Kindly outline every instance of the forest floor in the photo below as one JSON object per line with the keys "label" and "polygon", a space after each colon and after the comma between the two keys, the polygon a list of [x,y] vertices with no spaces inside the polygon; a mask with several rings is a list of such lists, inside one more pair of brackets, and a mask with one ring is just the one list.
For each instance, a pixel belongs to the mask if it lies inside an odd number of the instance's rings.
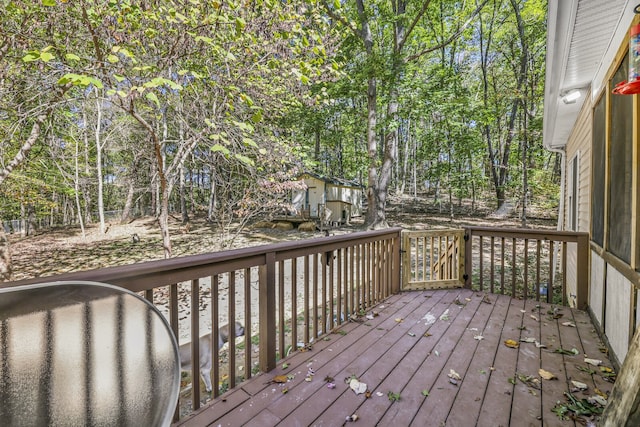
{"label": "forest floor", "polygon": [[[28,236],[17,234],[9,235],[11,247],[14,280],[49,276],[62,273],[129,264],[163,258],[162,242],[157,220],[152,217],[142,217],[121,225],[116,221],[108,224],[107,233],[101,234],[97,224],[87,225],[84,237],[79,227],[64,227],[42,230]],[[473,208],[468,204],[453,205],[453,218],[448,206],[441,208],[430,199],[394,196],[389,198],[387,214],[389,225],[410,229],[457,228],[467,225],[510,227],[523,227],[515,208],[506,214],[496,214],[488,207],[481,205]],[[220,251],[221,235],[213,224],[200,217],[191,217],[188,232],[177,217],[170,217],[173,257]],[[233,243],[233,248],[253,246],[284,241],[320,237],[323,233],[253,227],[249,226],[240,233]],[[541,212],[529,207],[526,227],[532,228],[553,229],[556,225],[555,212]],[[355,218],[350,225],[330,229],[331,234],[335,235],[364,230],[363,218]],[[135,233],[141,241],[133,244],[132,238]]]}

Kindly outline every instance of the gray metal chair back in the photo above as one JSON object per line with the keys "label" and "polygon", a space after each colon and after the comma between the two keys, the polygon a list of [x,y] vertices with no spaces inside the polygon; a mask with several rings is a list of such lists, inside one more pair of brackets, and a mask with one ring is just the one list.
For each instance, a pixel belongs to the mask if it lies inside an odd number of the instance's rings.
{"label": "gray metal chair back", "polygon": [[121,425],[134,426],[165,426],[170,424],[178,399],[180,376],[177,343],[164,316],[150,303],[136,294],[118,287],[102,283],[80,282],[57,282],[0,289],[0,423],[4,426],[42,425],[105,426]]}

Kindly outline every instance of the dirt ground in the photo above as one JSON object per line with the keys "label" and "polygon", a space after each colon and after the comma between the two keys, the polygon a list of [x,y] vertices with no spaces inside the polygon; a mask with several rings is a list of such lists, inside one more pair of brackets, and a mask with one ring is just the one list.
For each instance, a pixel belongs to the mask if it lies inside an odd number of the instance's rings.
{"label": "dirt ground", "polygon": [[[157,220],[152,217],[142,217],[125,224],[109,223],[107,234],[101,234],[97,224],[88,225],[84,237],[79,227],[68,227],[43,230],[26,237],[16,234],[10,235],[13,270],[13,280],[50,276],[57,274],[160,259],[164,258]],[[450,216],[448,207],[441,209],[429,199],[397,196],[389,199],[387,215],[389,225],[410,229],[455,228],[470,225],[513,227],[523,226],[515,211],[505,216],[493,214],[492,209],[481,207],[472,212],[469,205],[455,205],[453,220]],[[188,233],[177,218],[170,217],[173,256],[183,256],[220,250],[220,234],[213,225],[200,218],[191,218]],[[320,237],[324,233],[249,227],[241,232],[232,247],[245,247],[290,240]],[[555,228],[556,221],[552,213],[530,211],[527,226],[533,228]],[[351,225],[330,229],[331,234],[341,234],[364,230],[363,218],[355,218]],[[136,233],[140,238],[140,243],[133,243],[132,237]]]}

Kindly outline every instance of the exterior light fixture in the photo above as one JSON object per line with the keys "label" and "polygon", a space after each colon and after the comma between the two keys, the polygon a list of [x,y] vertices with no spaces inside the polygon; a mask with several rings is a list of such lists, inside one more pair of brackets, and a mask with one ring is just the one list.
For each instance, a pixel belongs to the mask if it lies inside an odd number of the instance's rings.
{"label": "exterior light fixture", "polygon": [[576,102],[581,96],[581,94],[580,90],[576,89],[566,92],[562,97],[562,99],[565,104],[572,104]]}

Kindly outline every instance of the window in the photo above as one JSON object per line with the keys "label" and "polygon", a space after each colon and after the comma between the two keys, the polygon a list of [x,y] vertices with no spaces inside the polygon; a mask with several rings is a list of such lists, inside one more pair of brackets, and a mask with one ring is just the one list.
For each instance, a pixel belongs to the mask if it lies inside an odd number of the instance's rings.
{"label": "window", "polygon": [[[607,217],[608,230],[607,239],[607,249],[619,258],[630,264],[631,252],[632,212],[632,202],[633,182],[632,178],[633,156],[633,96],[617,95],[610,95],[609,172],[609,191]],[[628,55],[626,55],[614,75],[610,83],[610,91],[618,83],[627,79],[628,71]]]}
{"label": "window", "polygon": [[595,105],[593,115],[593,125],[592,136],[593,140],[592,155],[592,171],[593,177],[591,198],[592,214],[591,230],[592,236],[592,240],[601,247],[604,247],[604,217],[605,195],[605,170],[606,148],[606,95],[603,95]]}

